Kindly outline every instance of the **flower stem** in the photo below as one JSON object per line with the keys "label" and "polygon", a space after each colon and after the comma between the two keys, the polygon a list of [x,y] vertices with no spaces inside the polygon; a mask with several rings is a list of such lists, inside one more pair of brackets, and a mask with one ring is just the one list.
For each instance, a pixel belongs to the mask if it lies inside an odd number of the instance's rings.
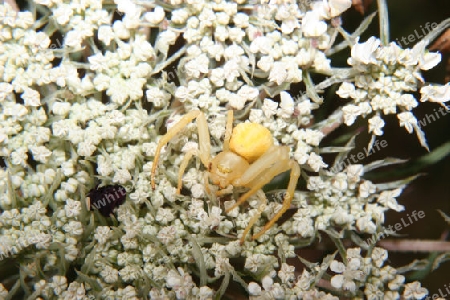
{"label": "flower stem", "polygon": [[387,46],[389,43],[390,38],[389,35],[389,27],[388,10],[386,0],[377,0],[377,3],[379,11],[379,15],[380,33],[380,38],[382,45]]}

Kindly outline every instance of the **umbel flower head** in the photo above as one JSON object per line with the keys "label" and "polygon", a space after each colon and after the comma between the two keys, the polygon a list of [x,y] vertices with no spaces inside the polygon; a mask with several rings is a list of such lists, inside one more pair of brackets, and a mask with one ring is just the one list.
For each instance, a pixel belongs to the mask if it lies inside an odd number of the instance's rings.
{"label": "umbel flower head", "polygon": [[[419,104],[413,93],[420,91],[421,95],[420,102],[430,101],[442,104],[444,110],[448,110],[444,103],[450,101],[450,85],[438,86],[424,85],[425,82],[421,74],[421,70],[429,70],[438,64],[441,60],[441,54],[428,52],[426,41],[420,41],[411,49],[401,49],[394,41],[383,47],[379,39],[372,37],[365,42],[361,43],[356,42],[351,51],[351,57],[347,60],[356,73],[353,79],[342,83],[337,92],[340,97],[352,100],[342,108],[345,125],[352,125],[358,116],[369,117],[369,132],[376,136],[382,136],[385,123],[382,116],[396,113],[400,126],[405,128],[409,133],[415,132],[422,146],[428,149],[425,137],[415,117],[411,111]],[[372,139],[371,148],[374,139]]]}
{"label": "umbel flower head", "polygon": [[[236,296],[235,291],[251,299],[329,299],[352,298],[421,299],[429,292],[418,282],[408,282],[404,272],[419,268],[419,264],[397,269],[388,265],[387,250],[360,241],[369,235],[377,237],[385,231],[386,211],[402,212],[406,205],[399,196],[412,179],[383,183],[366,180],[366,172],[400,161],[388,159],[365,164],[349,164],[343,170],[329,169],[326,153],[338,153],[337,161],[351,149],[351,141],[346,147],[325,146],[327,135],[342,124],[352,125],[359,116],[368,117],[369,133],[383,135],[384,115],[395,114],[409,133],[415,131],[424,147],[426,141],[412,112],[422,101],[436,102],[444,107],[450,96],[450,85],[426,84],[421,73],[437,65],[441,55],[426,51],[426,40],[407,50],[392,43],[384,46],[375,36],[359,44],[360,29],[348,37],[342,27],[342,14],[352,6],[352,0],[295,1],[193,0],[141,1],[132,0],[90,1],[35,0],[29,2],[30,11],[21,11],[6,3],[0,5],[0,210],[0,261],[0,275],[16,272],[0,283],[0,299],[214,299]],[[262,128],[267,138],[256,157],[244,155],[253,163],[273,146],[283,146],[285,158],[301,167],[301,176],[289,207],[283,207],[286,184],[283,174],[256,192],[245,204],[228,211],[248,189],[248,185],[220,187],[207,179],[211,168],[195,156],[205,145],[200,139],[208,133],[211,157],[224,150],[224,140],[234,133],[226,131],[228,110],[234,110],[234,128]],[[323,244],[329,254],[312,262],[303,258],[302,247],[313,247],[329,239],[335,244]],[[337,95],[349,101],[327,116],[328,90],[339,83]],[[352,48],[345,71],[333,67],[334,54],[344,45]],[[288,211],[260,237],[239,242],[250,224],[249,237],[260,231],[282,208]],[[158,143],[170,138],[170,143],[161,149],[155,189],[151,189],[150,174],[154,166]],[[208,125],[200,128],[196,122],[179,123],[192,110],[202,111]],[[171,127],[184,125],[173,138],[166,135]],[[177,183],[180,169],[186,170],[177,194]],[[268,164],[260,173],[263,178],[275,165]],[[122,195],[101,209],[119,189]],[[341,36],[356,43],[335,44]],[[345,249],[348,235],[357,244]],[[91,196],[94,209],[86,203],[86,196]],[[5,271],[12,264],[20,267]]]}

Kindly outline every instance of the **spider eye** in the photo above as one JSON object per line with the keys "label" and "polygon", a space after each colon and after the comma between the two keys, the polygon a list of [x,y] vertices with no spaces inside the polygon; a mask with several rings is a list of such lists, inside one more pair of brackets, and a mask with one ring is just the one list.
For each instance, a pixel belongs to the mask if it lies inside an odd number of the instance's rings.
{"label": "spider eye", "polygon": [[218,170],[223,173],[227,173],[225,174],[231,173],[232,169],[231,171],[231,168],[224,166],[226,165],[221,164],[220,163],[217,167]]}

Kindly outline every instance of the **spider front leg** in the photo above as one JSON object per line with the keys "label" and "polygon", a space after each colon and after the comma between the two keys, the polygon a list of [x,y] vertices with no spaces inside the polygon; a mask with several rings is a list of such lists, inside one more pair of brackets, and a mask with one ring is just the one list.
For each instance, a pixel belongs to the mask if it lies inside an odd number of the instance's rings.
{"label": "spider front leg", "polygon": [[246,236],[254,224],[260,217],[262,213],[265,209],[267,205],[267,199],[263,191],[261,190],[260,189],[257,193],[258,198],[260,199],[262,203],[261,204],[258,209],[257,213],[250,219],[249,223],[242,234],[240,241],[241,246],[244,243],[245,239]]}
{"label": "spider front leg", "polygon": [[275,176],[289,169],[286,162],[289,161],[289,148],[285,146],[273,146],[263,155],[252,164],[249,167],[242,176],[232,183],[233,186],[242,186],[250,188],[250,190],[238,199],[238,200],[232,207],[228,208],[227,212],[244,203],[250,197],[265,185],[271,181]]}
{"label": "spider front leg", "polygon": [[258,239],[262,235],[273,226],[273,225],[286,211],[290,207],[298,180],[301,171],[299,166],[297,162],[293,160],[289,160],[289,168],[291,169],[290,178],[286,194],[285,195],[281,209],[276,213],[268,223],[266,223],[263,229],[252,237],[252,240]]}
{"label": "spider front leg", "polygon": [[[289,159],[289,147],[274,146],[250,166],[249,169],[232,185],[242,186],[246,186],[251,189],[246,193],[231,207],[226,210],[228,212],[246,201],[257,192],[265,185],[271,181],[277,175],[291,169],[290,178],[286,195],[283,201],[283,206],[271,220],[266,224],[262,230],[252,237],[252,239],[257,239],[269,229],[284,213],[290,206],[298,179],[300,175],[300,168],[297,162]],[[251,222],[244,232],[246,234],[252,224]],[[244,240],[245,236],[240,239]]]}
{"label": "spider front leg", "polygon": [[[209,132],[207,123],[205,115],[199,110],[191,111],[180,119],[180,121],[167,131],[167,132],[160,140],[157,146],[151,172],[151,184],[153,191],[156,187],[155,180],[156,167],[157,168],[161,150],[170,140],[193,120],[197,118],[197,125],[199,137],[199,148],[198,155],[206,168],[211,160],[210,148],[211,148]],[[188,163],[183,161],[182,166],[182,172],[179,173],[181,177]],[[191,158],[194,153],[189,153],[191,154],[186,154],[187,160]]]}
{"label": "spider front leg", "polygon": [[187,152],[186,152],[179,169],[178,178],[177,190],[176,194],[179,195],[181,191],[182,185],[182,178],[190,160],[194,155],[199,157],[197,149],[192,149]]}
{"label": "spider front leg", "polygon": [[228,110],[227,114],[227,118],[225,134],[224,142],[223,151],[229,151],[229,143],[231,138],[233,127],[233,110]]}

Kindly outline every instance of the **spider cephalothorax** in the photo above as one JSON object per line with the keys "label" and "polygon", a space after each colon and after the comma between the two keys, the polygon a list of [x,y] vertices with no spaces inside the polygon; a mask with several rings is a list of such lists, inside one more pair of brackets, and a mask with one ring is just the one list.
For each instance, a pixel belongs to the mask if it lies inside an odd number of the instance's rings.
{"label": "spider cephalothorax", "polygon": [[[249,190],[241,196],[233,206],[228,208],[227,212],[242,204],[280,173],[291,170],[289,183],[282,207],[264,227],[261,231],[254,235],[251,239],[256,239],[266,232],[281,216],[289,208],[300,173],[300,168],[297,162],[290,158],[289,153],[290,149],[286,146],[275,146],[270,131],[260,124],[254,123],[241,123],[232,129],[233,117],[233,111],[228,111],[223,151],[212,158],[209,131],[205,115],[201,111],[195,110],[189,112],[162,137],[157,146],[151,173],[151,185],[155,190],[155,174],[159,159],[161,149],[179,132],[193,120],[196,119],[199,135],[199,148],[187,152],[180,166],[177,193],[181,193],[182,177],[190,159],[194,155],[198,156],[208,170],[208,174],[213,184],[219,186],[219,195],[227,192],[229,186],[249,188]],[[246,235],[258,218],[252,218],[243,233],[241,239],[241,244],[245,239]],[[257,217],[262,213],[265,202],[262,204]],[[264,201],[268,200],[264,197]]]}

